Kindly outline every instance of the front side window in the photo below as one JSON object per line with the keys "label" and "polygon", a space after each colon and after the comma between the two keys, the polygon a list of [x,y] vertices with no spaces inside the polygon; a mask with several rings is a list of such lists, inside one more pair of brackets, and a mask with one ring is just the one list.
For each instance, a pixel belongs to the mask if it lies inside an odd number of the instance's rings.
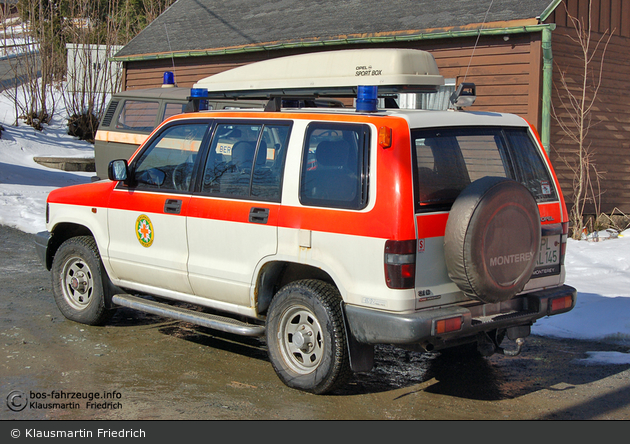
{"label": "front side window", "polygon": [[300,200],[302,204],[306,205],[353,209],[363,209],[367,204],[368,166],[370,131],[368,125],[344,124],[318,122],[310,124],[306,135],[303,153],[300,190]]}
{"label": "front side window", "polygon": [[417,181],[416,194],[416,205],[418,210],[449,207],[463,190],[472,182],[486,176],[508,177],[525,185],[539,202],[553,201],[557,198],[551,178],[543,160],[526,128],[472,128],[462,127],[419,130],[412,130],[412,148],[415,152]]}
{"label": "front side window", "polygon": [[253,199],[279,202],[281,194],[281,182],[288,139],[291,126],[285,123],[220,123],[215,129],[204,171],[201,192],[208,195]]}
{"label": "front side window", "polygon": [[139,157],[133,168],[133,183],[137,189],[144,190],[177,191],[189,192],[194,164],[204,136],[209,127],[209,123],[196,123],[192,124],[177,125],[166,128]]}

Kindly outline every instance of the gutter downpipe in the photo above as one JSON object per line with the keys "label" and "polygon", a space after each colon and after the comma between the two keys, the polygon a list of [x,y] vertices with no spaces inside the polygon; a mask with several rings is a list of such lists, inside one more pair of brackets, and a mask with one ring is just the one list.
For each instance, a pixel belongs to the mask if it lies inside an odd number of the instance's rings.
{"label": "gutter downpipe", "polygon": [[543,74],[542,97],[542,108],[541,113],[542,115],[540,137],[545,150],[549,155],[550,149],[551,113],[551,100],[553,84],[553,66],[552,43],[552,32],[555,28],[555,24],[550,24],[542,29]]}

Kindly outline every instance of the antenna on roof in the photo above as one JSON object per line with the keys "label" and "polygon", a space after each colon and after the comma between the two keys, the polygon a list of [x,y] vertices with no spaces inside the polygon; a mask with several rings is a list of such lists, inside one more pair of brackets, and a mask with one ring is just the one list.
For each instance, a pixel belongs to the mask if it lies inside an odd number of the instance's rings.
{"label": "antenna on roof", "polygon": [[491,0],[490,4],[486,12],[484,19],[480,28],[479,29],[476,41],[472,51],[468,66],[465,75],[464,79],[462,83],[466,82],[468,72],[477,46],[481,35],[481,31],[486,22],[489,12],[492,6],[494,0]]}
{"label": "antenna on roof", "polygon": [[[174,76],[175,68],[174,57],[170,42],[170,37],[169,39],[166,23],[164,23],[165,31],[167,40],[171,54],[172,63],[173,69],[173,74]],[[176,87],[176,84],[175,85]]]}

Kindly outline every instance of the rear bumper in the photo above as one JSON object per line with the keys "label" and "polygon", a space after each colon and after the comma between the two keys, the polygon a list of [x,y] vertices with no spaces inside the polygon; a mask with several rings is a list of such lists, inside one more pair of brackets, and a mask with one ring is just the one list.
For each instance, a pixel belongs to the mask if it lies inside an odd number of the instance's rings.
{"label": "rear bumper", "polygon": [[[472,304],[467,306],[457,305],[401,314],[381,311],[350,305],[344,306],[351,333],[358,342],[369,344],[426,345],[432,349],[438,349],[449,343],[456,342],[468,337],[474,337],[480,332],[532,325],[537,319],[570,311],[575,306],[577,289],[566,285],[559,287],[525,294],[506,302],[494,304]],[[439,335],[435,333],[436,321],[462,316],[462,326],[459,330]],[[571,296],[571,306],[552,312],[551,300]]]}

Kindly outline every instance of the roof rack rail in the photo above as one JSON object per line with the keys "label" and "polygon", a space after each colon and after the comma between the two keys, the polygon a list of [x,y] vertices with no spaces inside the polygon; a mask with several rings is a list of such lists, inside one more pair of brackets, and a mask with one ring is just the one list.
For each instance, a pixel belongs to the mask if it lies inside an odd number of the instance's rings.
{"label": "roof rack rail", "polygon": [[328,97],[356,97],[360,86],[378,86],[378,97],[384,97],[402,93],[414,93],[435,92],[444,82],[433,56],[425,51],[409,49],[383,49],[367,49],[328,51],[275,58],[245,65],[201,79],[192,88],[207,89],[209,98],[243,99],[271,99],[275,97],[289,98]]}

